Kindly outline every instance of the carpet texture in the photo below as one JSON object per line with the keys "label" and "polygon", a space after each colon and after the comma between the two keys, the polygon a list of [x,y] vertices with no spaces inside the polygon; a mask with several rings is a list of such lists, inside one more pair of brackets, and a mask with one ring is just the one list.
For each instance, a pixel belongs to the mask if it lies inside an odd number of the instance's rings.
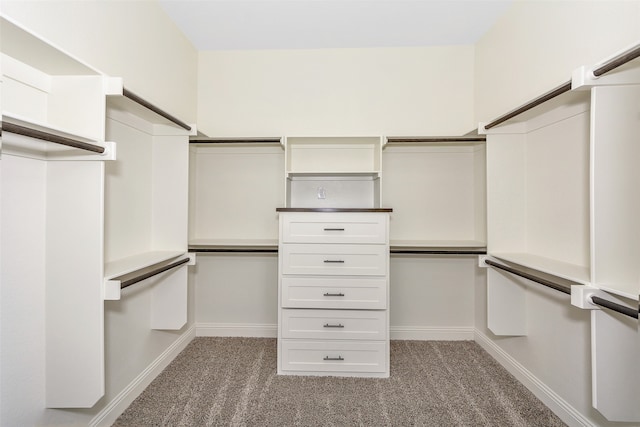
{"label": "carpet texture", "polygon": [[260,338],[195,338],[115,422],[114,426],[375,426],[561,426],[566,425],[479,346],[473,341],[391,341],[391,377],[387,379],[276,376],[276,340]]}

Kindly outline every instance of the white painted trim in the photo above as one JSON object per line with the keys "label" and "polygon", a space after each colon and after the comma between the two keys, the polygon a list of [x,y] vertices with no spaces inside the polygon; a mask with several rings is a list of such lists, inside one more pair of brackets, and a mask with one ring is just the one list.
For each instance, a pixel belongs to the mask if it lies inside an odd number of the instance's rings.
{"label": "white painted trim", "polygon": [[453,341],[466,340],[474,340],[474,327],[424,327],[404,326],[398,327],[390,326],[390,339],[395,340],[418,340],[422,341],[435,340]]}
{"label": "white painted trim", "polygon": [[94,427],[111,426],[124,411],[142,392],[196,336],[196,328],[192,325],[171,345],[161,354],[111,401],[89,422],[89,427]]}
{"label": "white painted trim", "polygon": [[534,375],[514,358],[500,347],[482,332],[477,329],[475,331],[475,341],[484,349],[499,363],[513,375],[539,399],[548,407],[563,421],[572,427],[595,427],[596,425],[566,401],[543,382]]}
{"label": "white painted trim", "polygon": [[195,325],[196,329],[196,337],[252,337],[275,338],[277,337],[277,324],[253,324],[219,323],[198,323]]}

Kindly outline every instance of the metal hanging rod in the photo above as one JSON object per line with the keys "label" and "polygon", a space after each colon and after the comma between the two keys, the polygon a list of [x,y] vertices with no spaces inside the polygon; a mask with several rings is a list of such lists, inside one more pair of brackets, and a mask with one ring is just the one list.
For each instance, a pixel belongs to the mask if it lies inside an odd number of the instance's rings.
{"label": "metal hanging rod", "polygon": [[636,58],[640,57],[640,45],[632,49],[613,58],[594,70],[593,71],[594,76],[598,77],[618,67],[627,63]]}
{"label": "metal hanging rod", "polygon": [[279,253],[277,248],[272,249],[268,248],[189,248],[189,252],[202,253]]}
{"label": "metal hanging rod", "polygon": [[[484,126],[485,129],[489,129],[500,124],[557,96],[571,90],[571,80],[553,89],[518,108],[500,117]],[[594,76],[598,77],[635,59],[640,57],[640,46],[637,46],[611,59],[592,71]]]}
{"label": "metal hanging rod", "polygon": [[510,273],[527,279],[543,285],[550,288],[557,290],[566,294],[571,294],[571,288],[567,286],[552,282],[515,269],[502,264],[496,263],[486,258],[485,263],[486,264],[493,267],[499,269],[506,271]]}
{"label": "metal hanging rod", "polygon": [[591,300],[593,304],[610,309],[617,312],[633,318],[638,319],[639,315],[639,311],[611,301],[595,296],[591,296]]}
{"label": "metal hanging rod", "polygon": [[123,87],[123,96],[124,96],[141,105],[148,109],[172,122],[177,125],[187,130],[187,131],[191,131],[192,128],[188,125],[170,114],[164,111],[140,97]]}
{"label": "metal hanging rod", "polygon": [[123,289],[134,284],[151,277],[184,264],[190,261],[190,258],[185,258],[164,266],[163,266],[141,275],[127,280],[121,281],[120,288]]}
{"label": "metal hanging rod", "polygon": [[484,128],[489,129],[494,127],[533,108],[566,92],[570,91],[572,83],[569,81],[540,96],[508,113],[485,125]]}
{"label": "metal hanging rod", "polygon": [[423,249],[425,250],[417,249],[406,250],[400,249],[391,249],[390,252],[392,254],[400,254],[431,255],[486,255],[486,250],[433,250]]}
{"label": "metal hanging rod", "polygon": [[387,140],[388,143],[430,143],[453,142],[486,142],[486,136],[474,136],[472,137],[426,137],[422,138],[418,137],[412,138],[392,137],[388,137]]}
{"label": "metal hanging rod", "polygon": [[4,122],[2,124],[2,130],[6,132],[17,134],[42,140],[54,143],[101,154],[105,152],[105,148],[104,147],[65,137],[15,124]]}
{"label": "metal hanging rod", "polygon": [[244,138],[242,139],[190,139],[189,142],[191,144],[253,144],[281,144],[281,138]]}

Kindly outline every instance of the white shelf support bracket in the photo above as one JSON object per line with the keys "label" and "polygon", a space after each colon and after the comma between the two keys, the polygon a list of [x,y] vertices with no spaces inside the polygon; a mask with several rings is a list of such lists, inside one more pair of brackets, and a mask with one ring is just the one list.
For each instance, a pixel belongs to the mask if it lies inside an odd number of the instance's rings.
{"label": "white shelf support bracket", "polygon": [[[595,74],[596,70],[599,70],[606,61],[595,65],[587,66],[582,66],[574,70],[572,74],[572,90],[588,90],[593,87],[597,86],[620,85],[635,85],[640,84],[640,67],[625,67],[623,65],[610,71],[601,70],[598,77]],[[640,44],[635,44],[629,48],[618,53],[614,58],[636,53],[632,56],[636,57]]]}
{"label": "white shelf support bracket", "polygon": [[603,298],[610,298],[610,295],[603,291],[599,289],[592,286],[584,285],[573,285],[571,288],[571,304],[576,307],[583,309],[590,310],[600,310],[601,308],[592,302],[591,298],[595,296]]}
{"label": "white shelf support bracket", "polygon": [[103,297],[104,300],[121,300],[121,280],[104,280]]}
{"label": "white shelf support bracket", "polygon": [[194,252],[190,252],[186,254],[190,259],[189,262],[185,265],[192,266],[196,265],[196,253]]}
{"label": "white shelf support bracket", "polygon": [[478,258],[478,266],[482,268],[486,268],[490,267],[484,262],[488,259],[492,259],[490,255],[479,255]]}

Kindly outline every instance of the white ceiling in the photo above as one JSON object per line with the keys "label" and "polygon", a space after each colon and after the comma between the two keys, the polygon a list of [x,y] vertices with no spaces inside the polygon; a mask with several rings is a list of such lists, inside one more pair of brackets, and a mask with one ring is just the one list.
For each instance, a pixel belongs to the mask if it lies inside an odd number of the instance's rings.
{"label": "white ceiling", "polygon": [[370,47],[403,47],[474,44],[493,24],[514,0],[159,0],[163,8],[182,30],[198,50],[265,49],[365,48]]}

